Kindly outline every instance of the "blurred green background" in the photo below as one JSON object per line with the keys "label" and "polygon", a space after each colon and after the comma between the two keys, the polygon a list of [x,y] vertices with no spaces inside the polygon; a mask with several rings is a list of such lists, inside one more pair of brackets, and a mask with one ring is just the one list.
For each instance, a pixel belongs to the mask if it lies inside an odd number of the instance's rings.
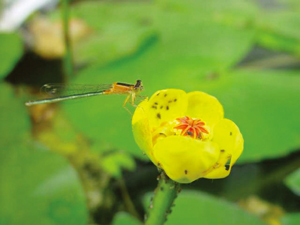
{"label": "blurred green background", "polygon": [[[18,16],[9,13],[16,1],[5,1],[1,3],[0,34],[0,203],[0,224],[126,224],[130,225],[141,224],[157,182],[158,173],[155,167],[139,149],[134,141],[131,129],[131,116],[122,106],[125,96],[102,96],[54,104],[25,107],[24,102],[30,99],[43,98],[38,88],[46,83],[91,84],[109,84],[115,82],[133,83],[138,79],[142,79],[145,89],[142,95],[150,97],[157,90],[175,88],[191,91],[200,90],[216,96],[224,106],[226,118],[233,120],[239,127],[245,139],[245,149],[229,177],[222,180],[209,180],[201,179],[183,187],[183,191],[176,200],[176,205],[168,218],[167,224],[243,224],[300,225],[300,12],[300,0],[175,0],[69,1],[63,0],[31,11],[19,24],[12,27],[5,26],[5,21],[14,21]],[[70,41],[65,42],[64,34],[66,30],[63,21],[68,22]],[[127,106],[132,113],[135,107]],[[70,48],[65,48],[67,42]]]}

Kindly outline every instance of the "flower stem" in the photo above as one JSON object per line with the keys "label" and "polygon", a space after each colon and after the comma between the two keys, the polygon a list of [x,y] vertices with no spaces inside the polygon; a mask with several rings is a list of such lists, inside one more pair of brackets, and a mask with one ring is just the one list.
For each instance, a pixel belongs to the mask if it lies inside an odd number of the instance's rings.
{"label": "flower stem", "polygon": [[148,214],[145,219],[145,225],[161,225],[165,223],[167,219],[167,215],[171,212],[171,208],[175,199],[180,191],[180,185],[169,178],[167,176],[163,171],[160,176],[159,182],[157,187],[155,191],[153,199],[151,199],[151,201],[149,209]]}
{"label": "flower stem", "polygon": [[63,30],[65,47],[65,54],[63,62],[63,66],[65,77],[63,78],[69,78],[74,76],[73,60],[72,53],[71,43],[70,39],[69,20],[69,1],[71,0],[61,0],[61,5],[63,26]]}

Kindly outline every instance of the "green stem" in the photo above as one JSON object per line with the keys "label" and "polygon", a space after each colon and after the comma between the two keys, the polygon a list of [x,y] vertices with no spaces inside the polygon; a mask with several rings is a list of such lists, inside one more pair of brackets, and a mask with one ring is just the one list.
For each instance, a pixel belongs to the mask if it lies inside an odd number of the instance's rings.
{"label": "green stem", "polygon": [[136,210],[134,205],[128,192],[125,182],[123,178],[122,178],[118,180],[120,187],[121,193],[124,201],[125,207],[126,207],[128,212],[135,217],[140,220],[141,219],[137,211]]}
{"label": "green stem", "polygon": [[73,61],[71,44],[70,40],[69,21],[69,1],[71,0],[61,0],[62,19],[63,23],[63,31],[65,47],[65,54],[63,62],[63,66],[65,77],[66,78],[72,77],[74,76],[74,72]]}
{"label": "green stem", "polygon": [[145,225],[161,225],[165,223],[167,219],[167,215],[171,212],[171,208],[176,197],[180,190],[180,185],[169,178],[164,174],[166,173],[161,173],[160,179],[153,198],[151,201],[149,209],[148,214],[145,220]]}

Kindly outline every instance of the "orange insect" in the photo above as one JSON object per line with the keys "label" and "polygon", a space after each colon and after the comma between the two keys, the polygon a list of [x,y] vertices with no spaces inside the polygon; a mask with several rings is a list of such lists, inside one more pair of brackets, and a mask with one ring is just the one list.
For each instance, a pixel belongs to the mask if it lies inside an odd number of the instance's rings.
{"label": "orange insect", "polygon": [[123,107],[125,107],[126,103],[130,101],[131,97],[131,104],[134,105],[135,99],[143,89],[142,80],[137,80],[135,84],[119,83],[108,84],[92,85],[76,85],[50,84],[46,84],[41,87],[42,91],[47,93],[55,97],[45,99],[29,101],[24,104],[27,106],[41,104],[58,102],[68,100],[100,95],[119,94],[126,94],[127,96],[124,102]]}

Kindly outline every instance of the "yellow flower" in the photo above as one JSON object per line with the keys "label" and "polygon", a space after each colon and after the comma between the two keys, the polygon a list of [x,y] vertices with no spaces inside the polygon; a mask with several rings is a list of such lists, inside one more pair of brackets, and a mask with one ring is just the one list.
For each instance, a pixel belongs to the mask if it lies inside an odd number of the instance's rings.
{"label": "yellow flower", "polygon": [[190,183],[197,179],[202,178],[218,179],[223,178],[229,175],[232,166],[240,156],[243,150],[243,137],[235,123],[228,119],[224,119],[224,114],[223,107],[215,97],[198,91],[187,93],[181,90],[175,89],[169,89],[156,92],[149,100],[147,99],[140,103],[136,109],[132,119],[132,124],[134,137],[139,147],[145,152],[155,165],[163,169],[170,178],[180,183]]}

